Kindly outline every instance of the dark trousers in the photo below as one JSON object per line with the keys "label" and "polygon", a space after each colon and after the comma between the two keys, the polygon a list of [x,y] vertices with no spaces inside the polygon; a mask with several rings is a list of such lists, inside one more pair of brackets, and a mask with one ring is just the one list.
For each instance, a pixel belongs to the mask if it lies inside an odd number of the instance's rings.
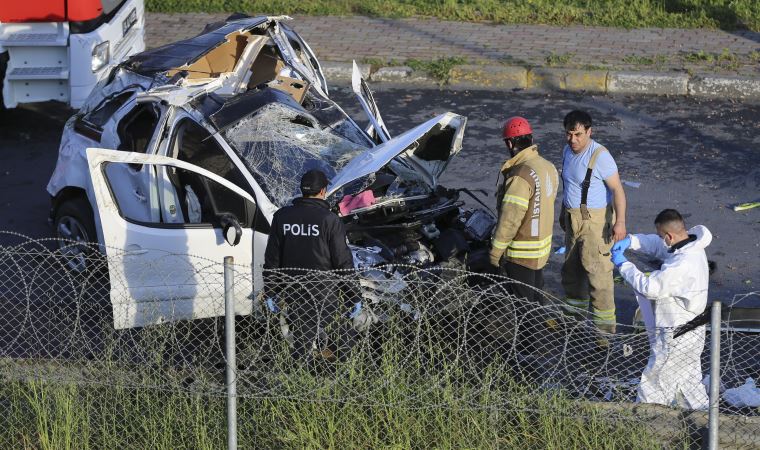
{"label": "dark trousers", "polygon": [[340,357],[345,357],[348,351],[353,346],[357,333],[350,325],[350,321],[342,317],[337,297],[326,288],[303,287],[290,288],[286,294],[288,301],[288,322],[294,341],[294,346],[291,353],[293,358],[297,360],[312,360],[312,355],[326,349]]}
{"label": "dark trousers", "polygon": [[508,283],[507,287],[510,293],[518,297],[543,305],[547,305],[548,301],[543,294],[535,289],[542,290],[544,285],[543,273],[542,269],[536,270],[530,269],[510,261],[503,260],[500,269],[500,274],[516,281],[516,283]]}

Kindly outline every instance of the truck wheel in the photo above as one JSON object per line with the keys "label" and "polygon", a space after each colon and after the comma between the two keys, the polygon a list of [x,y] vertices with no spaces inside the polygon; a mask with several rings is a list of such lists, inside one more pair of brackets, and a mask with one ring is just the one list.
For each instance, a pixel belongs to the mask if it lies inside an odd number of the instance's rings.
{"label": "truck wheel", "polygon": [[88,267],[88,260],[96,252],[97,238],[95,230],[93,211],[87,199],[83,197],[75,197],[65,201],[57,208],[54,221],[55,235],[59,239],[58,244],[60,252],[66,257],[66,265],[75,272],[84,272]]}

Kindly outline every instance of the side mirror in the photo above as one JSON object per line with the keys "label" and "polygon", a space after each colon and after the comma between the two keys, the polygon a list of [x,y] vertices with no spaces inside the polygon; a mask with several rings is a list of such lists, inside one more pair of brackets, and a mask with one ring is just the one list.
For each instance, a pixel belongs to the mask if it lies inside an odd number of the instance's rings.
{"label": "side mirror", "polygon": [[220,217],[220,224],[221,222],[224,237],[227,243],[232,246],[235,246],[239,244],[242,236],[242,228],[237,218],[230,214],[225,214]]}

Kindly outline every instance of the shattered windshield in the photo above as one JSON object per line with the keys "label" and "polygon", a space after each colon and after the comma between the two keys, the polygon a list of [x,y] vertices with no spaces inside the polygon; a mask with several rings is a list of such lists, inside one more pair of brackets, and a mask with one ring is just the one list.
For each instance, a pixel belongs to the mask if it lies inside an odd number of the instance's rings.
{"label": "shattered windshield", "polygon": [[223,132],[227,141],[237,151],[244,163],[273,203],[279,207],[287,205],[292,198],[300,195],[299,185],[302,174],[311,169],[321,169],[330,180],[353,158],[368,149],[348,140],[328,129],[320,129],[318,122],[312,117],[279,103],[272,103],[263,107],[255,114],[241,120]]}

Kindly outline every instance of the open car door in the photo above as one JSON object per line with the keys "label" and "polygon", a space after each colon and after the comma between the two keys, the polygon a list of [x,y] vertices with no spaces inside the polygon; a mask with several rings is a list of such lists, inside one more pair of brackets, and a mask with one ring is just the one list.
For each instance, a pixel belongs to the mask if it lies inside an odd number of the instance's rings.
{"label": "open car door", "polygon": [[[204,169],[182,161],[162,156],[89,148],[87,156],[108,262],[111,301],[116,329],[146,326],[171,321],[202,318],[224,315],[224,289],[223,258],[232,255],[237,269],[244,268],[245,272],[235,277],[235,314],[251,314],[253,294],[252,256],[256,248],[262,256],[266,243],[266,234],[252,232],[257,208],[254,199],[240,187]],[[120,165],[149,166],[152,175],[149,183],[138,190],[115,183]],[[145,208],[160,210],[159,216],[150,219],[130,217],[128,211],[139,210],[140,203]]]}

